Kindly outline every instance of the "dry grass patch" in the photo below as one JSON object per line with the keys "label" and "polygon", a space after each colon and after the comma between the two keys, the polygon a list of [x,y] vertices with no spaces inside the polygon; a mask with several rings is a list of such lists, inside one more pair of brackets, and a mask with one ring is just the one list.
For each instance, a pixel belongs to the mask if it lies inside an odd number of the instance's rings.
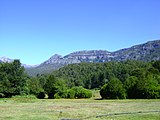
{"label": "dry grass patch", "polygon": [[124,113],[128,112],[132,113],[142,111],[149,111],[160,110],[160,100],[104,100],[82,99],[49,99],[40,100],[36,99],[30,99],[27,103],[27,99],[22,101],[20,97],[18,101],[17,97],[16,99],[1,99],[0,102],[0,120],[54,120],[60,120],[65,118],[76,119],[97,120],[102,120],[100,119],[109,120],[129,120],[127,119],[135,120],[139,119],[143,120],[148,119],[156,120],[160,118],[160,113],[158,112],[144,113],[140,113],[124,115],[113,115],[96,118],[96,116],[107,114]]}

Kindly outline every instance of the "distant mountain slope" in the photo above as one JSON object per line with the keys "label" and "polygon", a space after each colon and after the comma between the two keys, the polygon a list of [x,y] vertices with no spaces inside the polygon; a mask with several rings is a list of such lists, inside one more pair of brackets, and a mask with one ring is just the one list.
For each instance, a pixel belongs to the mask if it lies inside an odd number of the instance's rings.
{"label": "distant mountain slope", "polygon": [[0,57],[0,62],[8,62],[9,63],[14,61],[15,60],[5,57]]}
{"label": "distant mountain slope", "polygon": [[[1,63],[5,62],[3,63],[7,62],[10,63],[14,61],[15,60],[17,59],[11,59],[7,57],[0,57],[0,63],[3,62]],[[21,64],[23,67],[28,68],[35,67],[39,65],[31,65]]]}
{"label": "distant mountain slope", "polygon": [[144,44],[136,45],[132,47],[125,49],[119,50],[115,52],[112,53],[113,57],[114,55],[114,60],[117,61],[132,60],[138,60],[147,61],[156,60],[160,60],[160,40],[155,40],[157,41],[150,41]]}
{"label": "distant mountain slope", "polygon": [[31,75],[47,73],[49,73],[62,67],[66,65],[74,63],[89,62],[100,62],[117,61],[134,60],[149,61],[156,60],[160,60],[160,40],[155,40],[157,41],[150,41],[144,44],[136,45],[129,48],[122,49],[114,52],[110,52],[105,50],[97,50],[83,51],[79,51],[71,53],[63,57],[62,56],[57,54],[53,55],[50,59],[44,62],[38,66],[33,68],[29,68],[25,71]]}

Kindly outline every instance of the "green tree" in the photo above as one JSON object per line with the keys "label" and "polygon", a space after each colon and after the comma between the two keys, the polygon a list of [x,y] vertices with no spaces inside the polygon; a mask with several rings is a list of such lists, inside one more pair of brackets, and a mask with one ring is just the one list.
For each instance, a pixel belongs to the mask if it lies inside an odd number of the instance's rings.
{"label": "green tree", "polygon": [[51,74],[51,76],[50,74],[46,80],[46,84],[45,82],[44,89],[47,94],[48,94],[48,98],[50,99],[54,99],[56,95],[56,98],[59,97],[65,98],[67,95],[63,94],[66,90],[66,84],[65,80],[56,78],[55,76]]}
{"label": "green tree", "polygon": [[119,79],[115,78],[114,78],[107,83],[109,84],[106,84],[102,87],[100,91],[100,96],[101,94],[102,99],[122,99],[126,98],[125,88],[124,90],[123,85],[122,83]]}
{"label": "green tree", "polygon": [[154,68],[158,69],[160,73],[160,61],[154,61],[156,62],[152,62],[154,63],[152,64]]}
{"label": "green tree", "polygon": [[124,88],[126,89],[127,97],[127,98],[132,99],[132,98],[136,98],[137,97],[136,93],[137,95],[137,89],[136,91],[137,87],[138,78],[134,76],[130,76],[124,83]]}
{"label": "green tree", "polygon": [[44,86],[44,89],[47,94],[48,94],[48,98],[52,99],[51,98],[53,99],[54,97],[55,92],[56,94],[56,89],[55,85],[56,79],[54,75],[49,75],[46,80],[46,82]]}
{"label": "green tree", "polygon": [[136,98],[143,99],[158,98],[159,96],[159,86],[160,86],[158,82],[157,77],[155,75],[155,70],[151,69],[145,70],[147,69],[135,69],[137,70],[133,70],[132,75],[134,77],[131,77],[127,80],[125,82],[125,86],[128,94],[128,98]]}
{"label": "green tree", "polygon": [[0,70],[0,84],[4,87],[1,90],[1,91],[6,97],[10,97],[14,95],[19,95],[27,92],[26,89],[26,81],[28,78],[26,74],[24,72],[24,67],[22,67],[20,62],[19,60],[15,60],[11,63],[1,63]]}
{"label": "green tree", "polygon": [[29,90],[30,95],[31,94],[35,94],[34,95],[38,96],[40,92],[44,92],[44,90],[40,84],[40,83],[39,79],[38,79],[34,77],[27,80],[27,86]]}

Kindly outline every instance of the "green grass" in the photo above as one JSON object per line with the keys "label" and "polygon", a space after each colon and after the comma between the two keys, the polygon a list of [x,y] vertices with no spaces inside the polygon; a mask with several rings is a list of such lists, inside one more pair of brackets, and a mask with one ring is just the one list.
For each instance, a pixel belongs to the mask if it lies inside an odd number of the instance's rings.
{"label": "green grass", "polygon": [[[0,120],[59,120],[68,118],[72,119],[99,120],[160,120],[160,112],[151,112],[156,110],[160,111],[160,101],[159,99],[155,100],[156,99],[148,100],[105,100],[83,99],[46,99],[42,100],[29,98],[21,98],[15,97],[17,98],[4,99],[0,99]],[[105,115],[110,114],[112,115],[108,116],[107,116],[96,118],[96,116],[103,115],[105,114]],[[129,114],[115,115],[113,114],[117,114],[118,113],[135,113],[133,114]]]}

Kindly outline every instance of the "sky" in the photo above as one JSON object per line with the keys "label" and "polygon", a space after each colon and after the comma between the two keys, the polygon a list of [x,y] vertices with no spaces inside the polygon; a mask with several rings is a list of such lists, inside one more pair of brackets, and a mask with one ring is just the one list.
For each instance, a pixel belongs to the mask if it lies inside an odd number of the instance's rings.
{"label": "sky", "polygon": [[33,65],[35,64],[39,64],[50,58],[53,54],[59,54],[63,56],[75,51],[86,50],[102,50],[115,51],[124,48],[126,48],[149,41],[156,40],[160,39],[160,0],[0,0],[0,57],[5,56],[14,59],[20,59],[22,63]]}

